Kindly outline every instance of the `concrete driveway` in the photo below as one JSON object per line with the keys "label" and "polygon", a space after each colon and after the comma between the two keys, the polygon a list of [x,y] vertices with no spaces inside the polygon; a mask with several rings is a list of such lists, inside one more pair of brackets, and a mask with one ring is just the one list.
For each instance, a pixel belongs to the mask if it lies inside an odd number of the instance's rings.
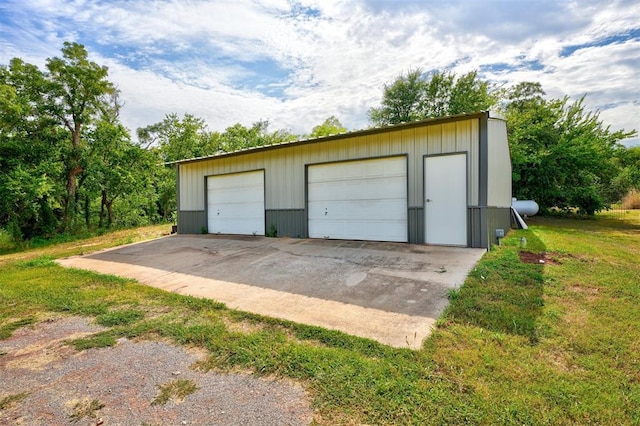
{"label": "concrete driveway", "polygon": [[223,302],[231,308],[306,324],[316,325],[371,339],[397,347],[419,348],[448,303],[447,292],[458,287],[486,250],[479,249],[427,246],[396,243],[206,235],[175,235],[168,237],[59,261],[64,266],[85,269],[137,279],[141,283],[178,293],[210,298]]}

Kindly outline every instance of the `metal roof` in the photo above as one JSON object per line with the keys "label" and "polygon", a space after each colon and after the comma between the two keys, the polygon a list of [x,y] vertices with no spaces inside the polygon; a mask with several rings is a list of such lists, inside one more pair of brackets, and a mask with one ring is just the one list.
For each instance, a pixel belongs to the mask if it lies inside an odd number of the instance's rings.
{"label": "metal roof", "polygon": [[354,137],[386,132],[392,130],[400,130],[413,128],[422,126],[426,124],[436,124],[463,120],[471,118],[479,118],[483,116],[500,119],[504,120],[504,116],[498,113],[486,111],[470,113],[441,117],[433,118],[417,121],[352,131],[327,136],[303,139],[254,147],[246,148],[229,152],[223,152],[207,156],[173,161],[164,163],[167,165],[188,163],[239,155],[293,146],[314,143],[318,143],[345,138]]}

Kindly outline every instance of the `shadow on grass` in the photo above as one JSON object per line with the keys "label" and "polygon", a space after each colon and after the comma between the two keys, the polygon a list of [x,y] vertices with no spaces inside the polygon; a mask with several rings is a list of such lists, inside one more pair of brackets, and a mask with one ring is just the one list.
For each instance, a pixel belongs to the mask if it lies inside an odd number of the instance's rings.
{"label": "shadow on grass", "polygon": [[[520,335],[528,338],[532,344],[537,343],[539,339],[536,323],[542,313],[543,303],[544,265],[522,262],[518,253],[522,250],[538,253],[545,252],[545,245],[530,231],[513,231],[505,240],[502,246],[494,248],[484,256],[468,277],[461,289],[450,294],[451,303],[443,318],[445,323],[456,323],[473,325],[497,332]],[[526,238],[526,247],[520,248],[522,237]]]}

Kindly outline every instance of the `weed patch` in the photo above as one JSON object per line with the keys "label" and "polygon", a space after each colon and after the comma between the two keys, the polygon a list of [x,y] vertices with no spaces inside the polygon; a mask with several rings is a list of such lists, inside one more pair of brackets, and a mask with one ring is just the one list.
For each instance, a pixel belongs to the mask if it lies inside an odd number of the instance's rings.
{"label": "weed patch", "polygon": [[97,316],[96,321],[98,324],[107,327],[119,326],[128,325],[137,321],[141,320],[145,316],[144,312],[133,310],[117,310],[102,314]]}
{"label": "weed patch", "polygon": [[24,392],[23,393],[13,394],[7,396],[1,399],[0,400],[0,410],[4,410],[12,407],[12,406],[28,396],[28,393]]}
{"label": "weed patch", "polygon": [[106,406],[97,399],[89,400],[87,397],[81,400],[74,403],[72,409],[73,411],[69,418],[71,422],[78,422],[83,419],[88,417],[91,418],[97,418],[96,412],[103,408]]}
{"label": "weed patch", "polygon": [[185,379],[180,379],[158,386],[160,391],[158,395],[151,403],[151,405],[165,405],[170,399],[177,403],[181,402],[189,395],[193,393],[197,390],[197,386],[193,381]]}
{"label": "weed patch", "polygon": [[104,332],[102,333],[98,333],[89,337],[85,338],[74,339],[70,342],[76,350],[80,351],[95,348],[102,348],[114,346],[117,344],[116,340],[112,334],[108,332]]}
{"label": "weed patch", "polygon": [[46,255],[40,256],[26,261],[18,262],[18,265],[23,268],[37,268],[54,266],[55,264],[53,257]]}
{"label": "weed patch", "polygon": [[33,324],[35,323],[35,319],[31,317],[26,318],[11,322],[0,326],[0,341],[8,338],[12,335],[14,331],[22,327]]}

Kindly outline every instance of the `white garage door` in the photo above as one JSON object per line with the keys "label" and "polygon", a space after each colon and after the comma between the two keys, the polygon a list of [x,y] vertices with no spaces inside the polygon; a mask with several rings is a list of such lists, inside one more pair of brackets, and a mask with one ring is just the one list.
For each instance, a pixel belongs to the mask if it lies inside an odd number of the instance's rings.
{"label": "white garage door", "polygon": [[363,240],[407,242],[408,237],[407,218],[407,162],[405,157],[388,158],[346,162],[309,166],[308,175],[309,237],[316,238],[349,239]]}
{"label": "white garage door", "polygon": [[264,172],[260,171],[250,172],[208,177],[207,182],[208,228],[209,233],[264,235],[265,229],[264,182]]}

